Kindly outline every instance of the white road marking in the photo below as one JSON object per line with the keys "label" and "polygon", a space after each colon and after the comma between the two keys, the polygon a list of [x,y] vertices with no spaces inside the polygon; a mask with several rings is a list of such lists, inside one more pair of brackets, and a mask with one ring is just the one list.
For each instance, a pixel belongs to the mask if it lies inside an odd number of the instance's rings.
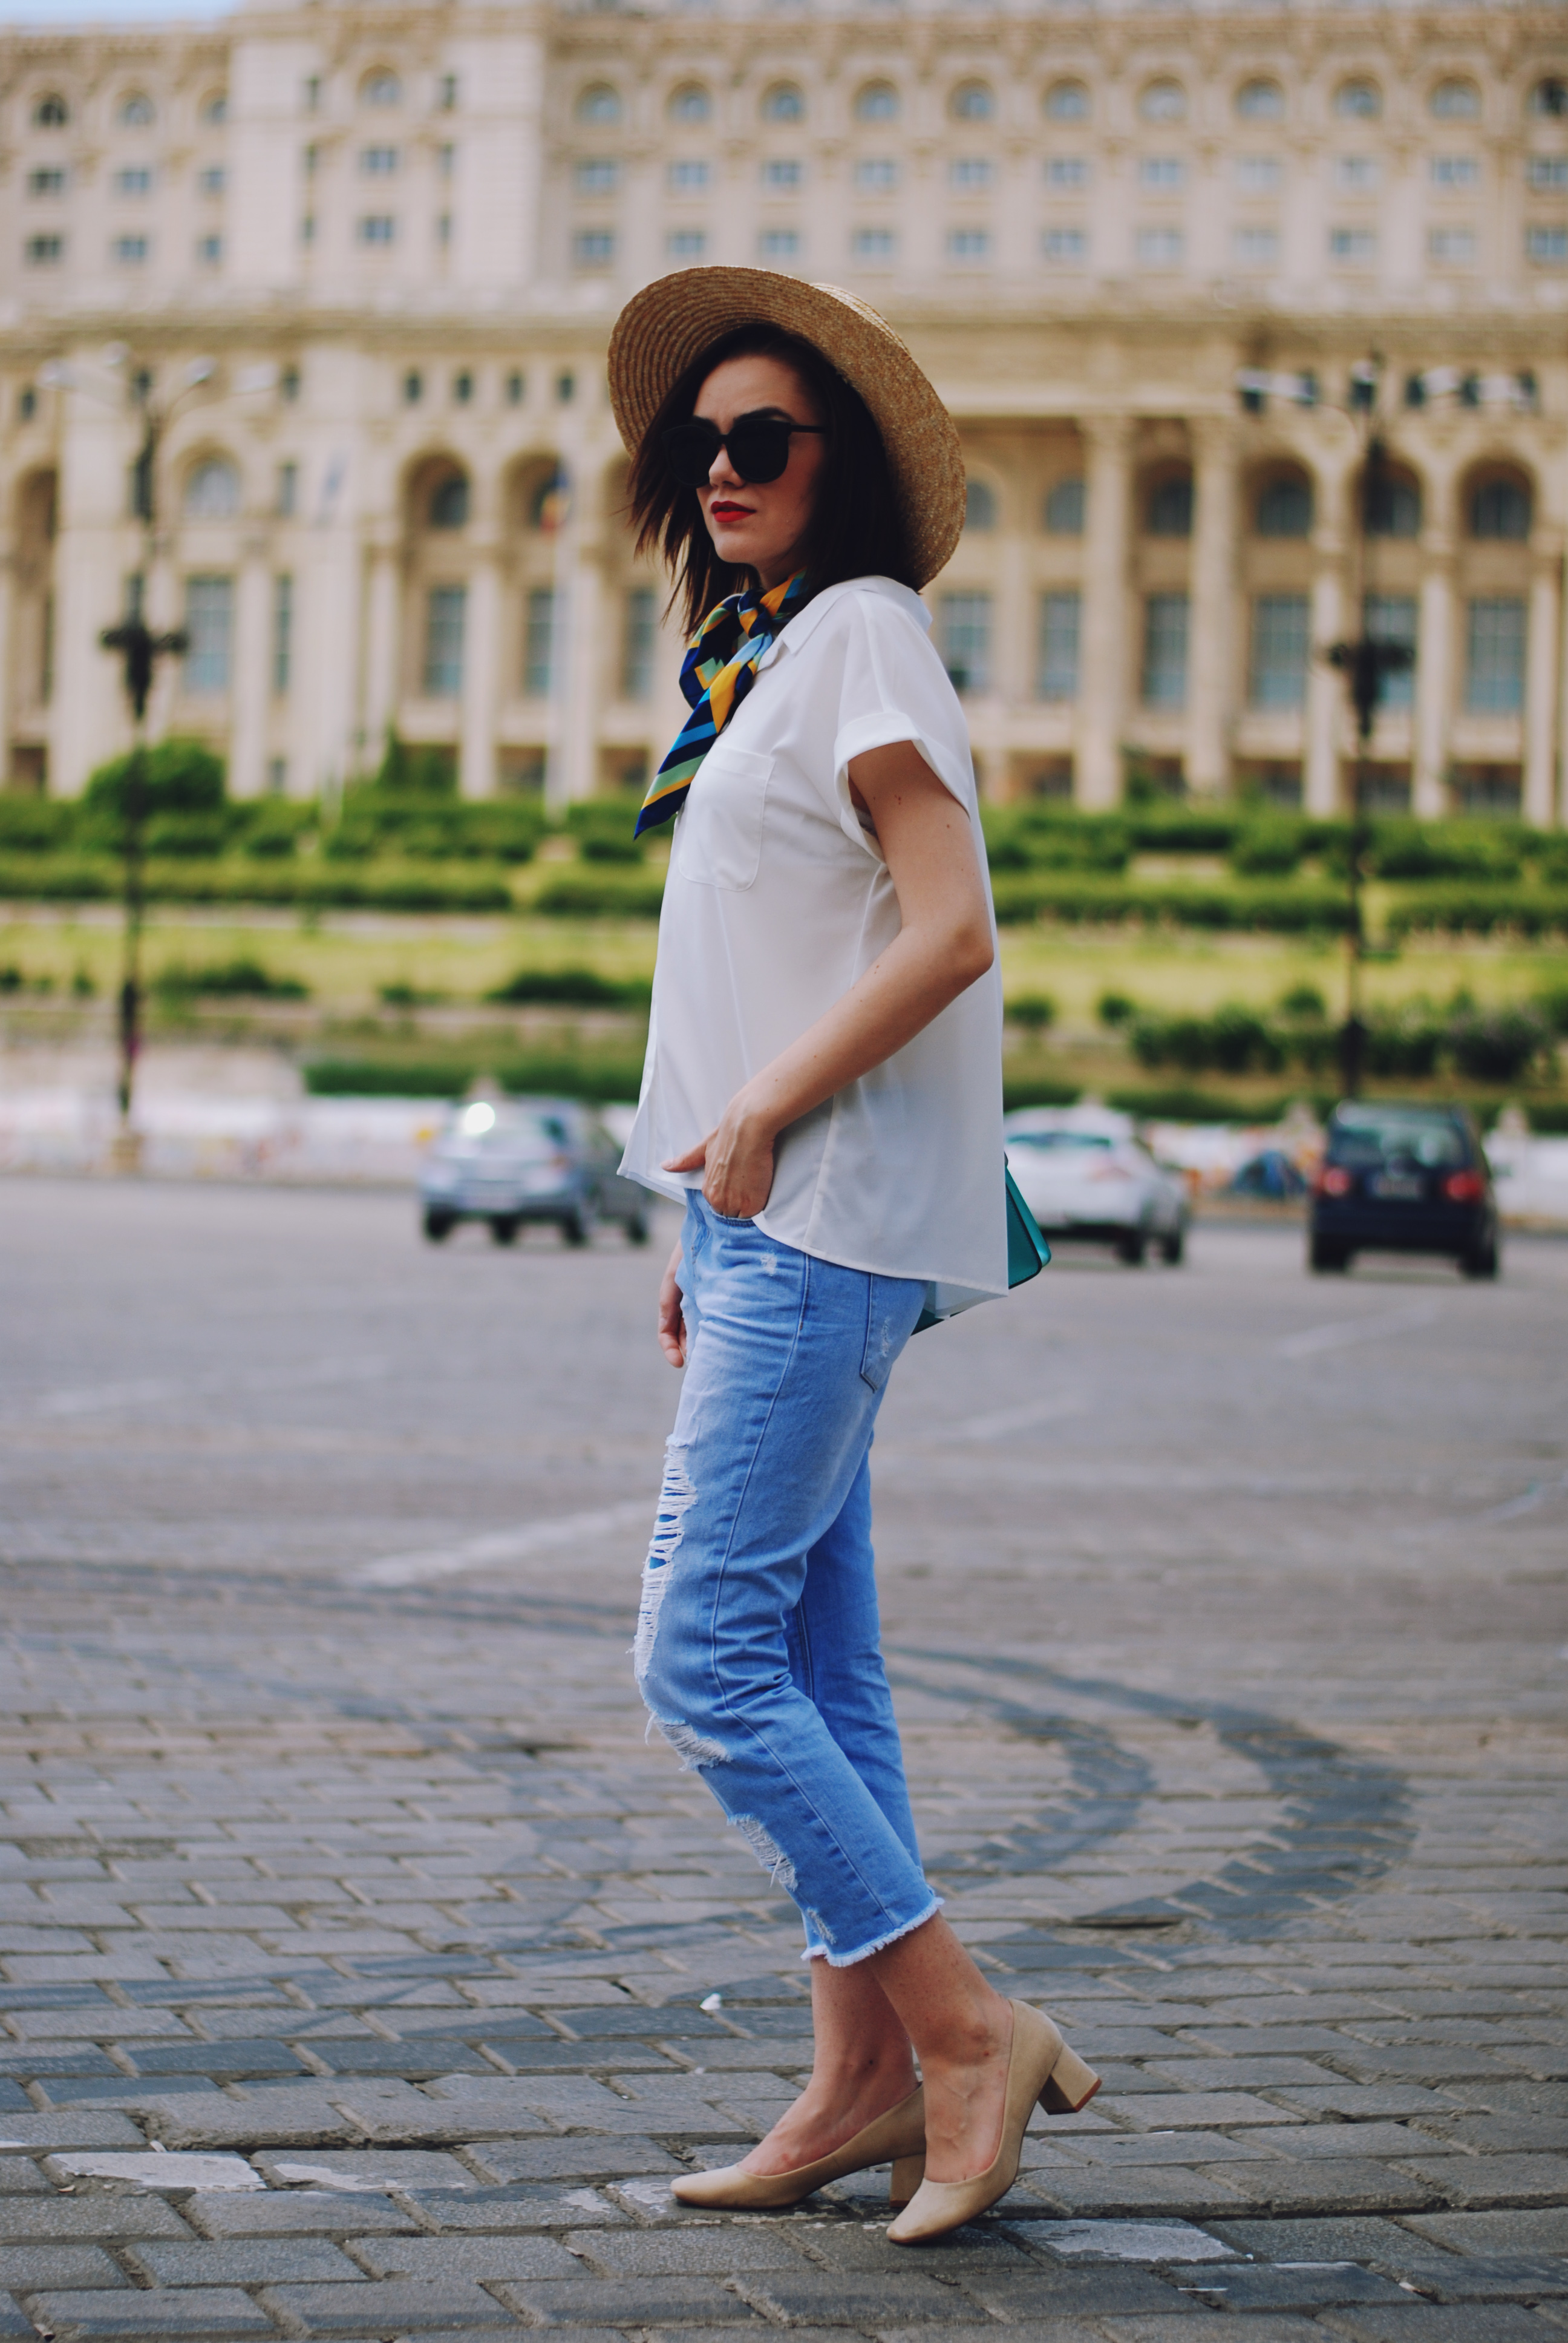
{"label": "white road marking", "polygon": [[1514,1498],[1485,1512],[1479,1517],[1482,1522],[1504,1523],[1523,1516],[1533,1511],[1550,1496],[1568,1486],[1568,1473],[1551,1481],[1533,1483]]}
{"label": "white road marking", "polygon": [[646,1495],[612,1505],[483,1534],[450,1546],[384,1557],[353,1571],[352,1583],[366,1586],[396,1587],[432,1581],[487,1565],[509,1564],[558,1547],[616,1533],[639,1523],[650,1530],[656,1507],[652,1490]]}
{"label": "white road marking", "polygon": [[962,1422],[937,1436],[945,1442],[982,1443],[1001,1439],[1010,1433],[1081,1413],[1088,1403],[1080,1395],[1059,1395],[1007,1410],[978,1415]]}
{"label": "white road marking", "polygon": [[1335,1322],[1302,1331],[1273,1344],[1274,1355],[1289,1359],[1307,1357],[1423,1327],[1441,1316],[1442,1303],[1433,1301],[1383,1313],[1369,1313],[1357,1318]]}

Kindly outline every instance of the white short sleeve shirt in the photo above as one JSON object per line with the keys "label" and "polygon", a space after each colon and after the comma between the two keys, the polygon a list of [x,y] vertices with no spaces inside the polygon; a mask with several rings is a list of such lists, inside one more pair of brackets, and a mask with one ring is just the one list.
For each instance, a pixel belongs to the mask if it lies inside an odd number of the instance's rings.
{"label": "white short sleeve shirt", "polygon": [[[839,1001],[899,933],[897,896],[876,839],[862,824],[850,798],[848,765],[863,751],[909,739],[970,816],[981,872],[987,869],[967,729],[960,704],[929,637],[930,615],[916,593],[885,578],[861,578],[825,590],[791,621],[760,661],[755,684],[704,760],[676,822],[661,917],[647,1059],[639,1105],[621,1167],[628,1177],[679,1201],[702,1177],[663,1171],[715,1128],[734,1093]],[[1000,1073],[1001,990],[995,964],[901,1050],[780,1134],[772,1193],[755,1224],[778,1241],[843,1266],[928,1282],[938,1315],[1007,1290],[1007,1255]]]}

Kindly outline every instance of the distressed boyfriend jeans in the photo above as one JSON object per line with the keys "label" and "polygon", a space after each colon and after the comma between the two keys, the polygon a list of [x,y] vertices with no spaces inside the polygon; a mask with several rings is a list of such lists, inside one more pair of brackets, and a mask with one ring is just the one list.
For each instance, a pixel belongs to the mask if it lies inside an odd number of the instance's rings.
{"label": "distressed boyfriend jeans", "polygon": [[642,1591],[634,1668],[652,1721],[689,1769],[700,1772],[730,1822],[804,1916],[807,1956],[850,1966],[920,1925],[940,1907],[921,1870],[881,1650],[870,1530],[869,1451],[887,1376],[920,1314],[924,1284],[829,1264],[767,1237],[749,1221],[723,1219],[693,1190],[688,1203],[680,1277],[689,1336],[688,1363]]}

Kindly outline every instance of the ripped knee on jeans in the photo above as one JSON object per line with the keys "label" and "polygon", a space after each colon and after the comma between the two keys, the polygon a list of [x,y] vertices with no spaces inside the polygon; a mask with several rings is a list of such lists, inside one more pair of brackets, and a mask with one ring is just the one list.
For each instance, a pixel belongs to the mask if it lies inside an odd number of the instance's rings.
{"label": "ripped knee on jeans", "polygon": [[690,1444],[672,1437],[666,1443],[665,1471],[648,1556],[644,1565],[638,1625],[633,1648],[634,1672],[639,1685],[646,1677],[652,1655],[660,1611],[670,1582],[671,1565],[684,1536],[684,1518],[699,1496],[680,1453]]}

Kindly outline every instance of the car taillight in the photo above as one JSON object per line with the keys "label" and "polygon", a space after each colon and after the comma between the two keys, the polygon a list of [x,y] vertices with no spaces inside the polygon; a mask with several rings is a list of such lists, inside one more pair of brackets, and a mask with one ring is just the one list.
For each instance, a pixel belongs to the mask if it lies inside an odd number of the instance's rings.
{"label": "car taillight", "polygon": [[1442,1192],[1447,1199],[1458,1202],[1472,1202],[1480,1201],[1484,1193],[1484,1183],[1481,1175],[1475,1171],[1464,1171],[1449,1174],[1442,1182]]}
{"label": "car taillight", "polygon": [[1321,1192],[1331,1197],[1344,1197],[1352,1192],[1353,1182],[1352,1172],[1341,1167],[1328,1166],[1322,1173],[1319,1184]]}

